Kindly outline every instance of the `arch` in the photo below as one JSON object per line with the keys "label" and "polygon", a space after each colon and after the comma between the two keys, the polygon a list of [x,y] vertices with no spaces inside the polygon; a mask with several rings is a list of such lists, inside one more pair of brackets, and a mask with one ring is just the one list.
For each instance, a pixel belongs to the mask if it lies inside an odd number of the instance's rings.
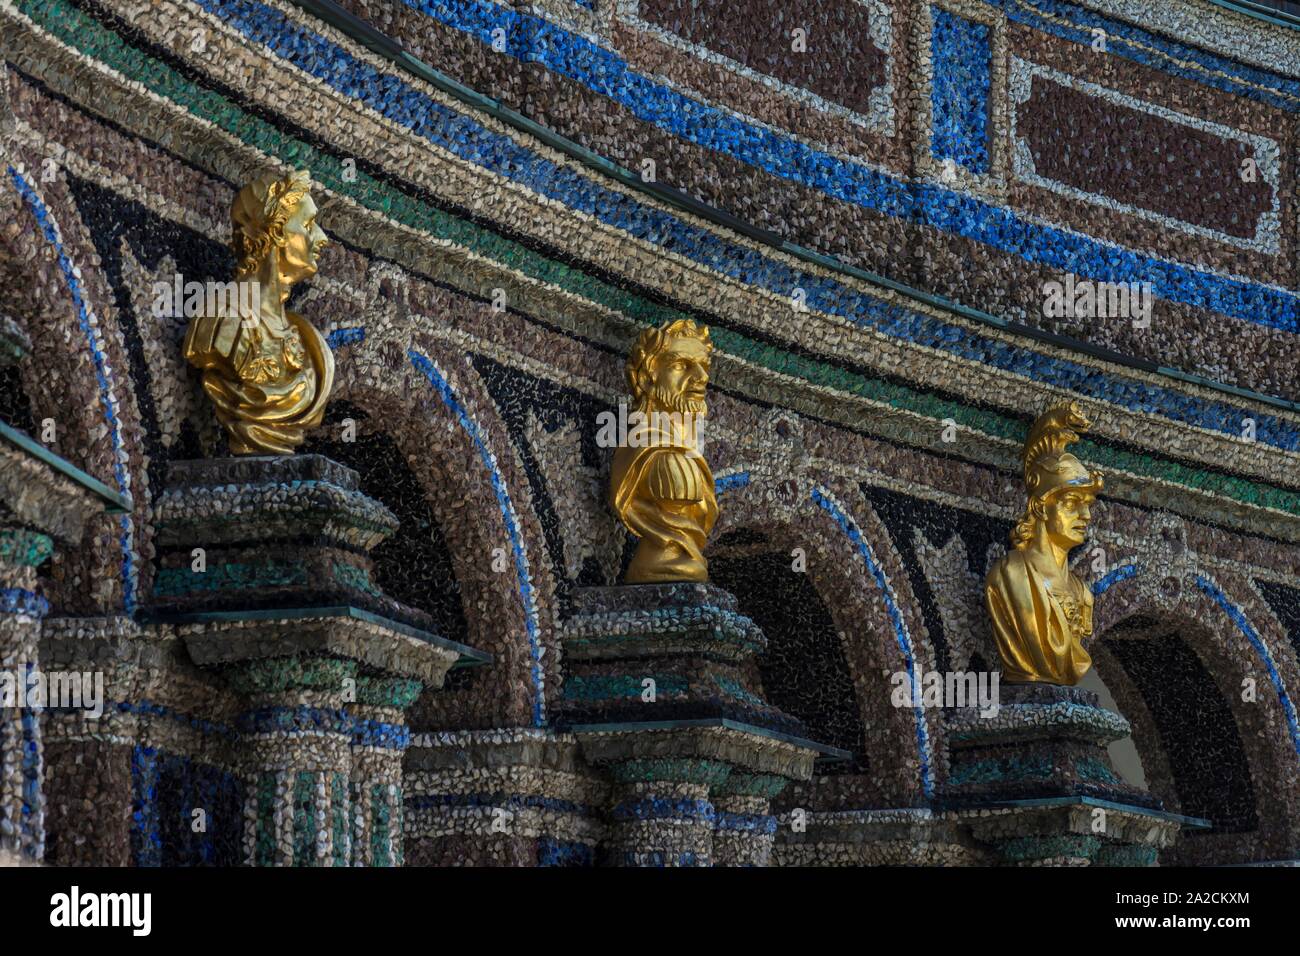
{"label": "arch", "polygon": [[0,231],[0,306],[25,330],[32,345],[20,372],[35,422],[53,417],[57,427],[54,451],[134,501],[133,513],[94,520],[79,549],[57,551],[48,588],[57,611],[104,614],[120,608],[133,614],[150,570],[140,554],[149,554],[148,490],[140,442],[140,417],[129,376],[120,372],[129,366],[121,330],[105,277],[97,270],[98,258],[60,171],[52,182],[39,182],[18,163],[6,167],[3,206],[13,223],[30,222],[34,228]]}
{"label": "arch", "polygon": [[778,475],[760,466],[733,466],[716,476],[722,508],[708,553],[727,549],[728,536],[740,530],[763,535],[770,551],[804,548],[807,559],[806,574],[839,635],[873,772],[854,784],[845,779],[832,789],[848,798],[850,789],[881,807],[926,806],[935,794],[937,769],[934,754],[942,752],[942,728],[920,708],[895,708],[891,702],[891,674],[904,670],[913,683],[935,666],[935,654],[892,541],[860,490],[850,481],[811,471],[792,477]]}
{"label": "arch", "polygon": [[[1159,583],[1140,563],[1107,575],[1094,586],[1098,599],[1094,639],[1096,667],[1130,723],[1151,789],[1171,809],[1194,816],[1208,816],[1216,826],[1209,834],[1186,833],[1164,857],[1166,862],[1205,863],[1287,858],[1296,855],[1300,758],[1287,682],[1296,678],[1294,657],[1284,640],[1267,641],[1250,621],[1265,621],[1266,609],[1255,606],[1249,588],[1222,575],[1216,581],[1203,571],[1181,585],[1175,598],[1167,580]],[[1258,678],[1255,700],[1243,699],[1242,679]]]}
{"label": "arch", "polygon": [[386,430],[386,423],[346,400],[334,399],[329,403],[321,427],[309,434],[299,454],[321,454],[358,472],[362,492],[383,503],[398,517],[399,528],[369,552],[374,564],[374,583],[388,596],[431,616],[437,634],[460,643],[470,642],[458,582],[446,541],[424,488],[406,456]]}
{"label": "arch", "polygon": [[808,575],[793,568],[802,561],[783,546],[790,542],[789,528],[780,530],[781,545],[747,529],[740,529],[715,542],[709,561],[709,580],[736,596],[740,611],[757,623],[767,638],[767,649],[753,661],[766,701],[803,722],[808,738],[852,752],[855,759],[826,768],[826,773],[871,773],[856,693],[836,623]]}
{"label": "arch", "polygon": [[542,531],[533,509],[527,481],[499,414],[485,386],[463,352],[409,321],[372,329],[347,329],[347,336],[330,335],[339,352],[332,402],[348,402],[370,416],[357,430],[381,430],[404,455],[444,539],[459,589],[468,644],[494,654],[493,664],[450,679],[444,690],[426,694],[411,712],[414,729],[543,726],[557,681],[552,674],[554,584],[543,561]]}

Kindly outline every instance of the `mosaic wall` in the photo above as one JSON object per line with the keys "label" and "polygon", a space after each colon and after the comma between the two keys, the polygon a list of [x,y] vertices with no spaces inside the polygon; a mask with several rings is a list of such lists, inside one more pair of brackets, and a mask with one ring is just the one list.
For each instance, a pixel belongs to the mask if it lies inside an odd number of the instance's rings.
{"label": "mosaic wall", "polygon": [[[602,1],[589,10],[566,0],[528,4],[410,0],[344,0],[343,7],[402,42],[412,55],[637,173],[651,160],[657,180],[791,242],[987,312],[1166,366],[1294,400],[1297,396],[1292,362],[1297,332],[1295,170],[1300,44],[1292,31],[1260,29],[1248,19],[1189,0],[1161,4],[1157,14],[1127,3],[1047,0],[956,0],[927,4],[894,0],[841,0],[825,4]],[[1115,318],[1045,315],[1041,286],[1065,273],[1096,281],[1149,283],[1155,300],[1149,328]],[[224,18],[227,5],[216,0],[208,8]]]}
{"label": "mosaic wall", "polygon": [[[1158,363],[1279,396],[1296,398],[1295,109],[1300,81],[1276,73],[1300,37],[1181,0],[1153,14],[1123,0],[776,3],[344,3],[436,68],[632,171],[654,159],[655,178],[796,244],[978,308],[1148,360],[1146,369],[1015,334],[744,237],[620,183],[418,79],[284,0],[15,0],[0,7],[0,126],[7,170],[0,196],[0,310],[26,332],[28,354],[0,373],[0,416],[41,443],[133,504],[33,559],[2,611],[41,630],[41,664],[108,668],[104,716],[48,711],[41,717],[44,792],[27,796],[27,818],[43,817],[46,861],[149,866],[284,863],[594,865],[631,851],[617,834],[660,818],[714,831],[714,862],[738,862],[764,839],[775,863],[981,863],[992,856],[951,795],[977,772],[955,761],[944,711],[891,703],[891,674],[986,669],[995,661],[980,592],[1023,502],[1018,455],[1030,422],[1052,400],[1078,398],[1095,425],[1076,453],[1108,476],[1089,543],[1074,559],[1097,599],[1096,673],[1128,722],[1149,793],[1171,812],[1208,821],[1159,854],[1161,863],[1300,858],[1300,528],[1300,414],[1283,406],[1157,374]],[[395,690],[365,713],[314,697],[309,715],[328,747],[353,748],[377,781],[354,793],[327,774],[249,772],[249,749],[311,729],[249,701],[296,683],[272,671],[237,676],[195,666],[186,629],[155,614],[186,585],[184,548],[165,536],[174,463],[224,455],[223,439],[180,350],[186,319],[157,317],[153,283],[227,278],[230,200],[257,170],[308,167],[331,245],[291,302],[329,338],[338,373],[328,418],[304,448],[356,471],[357,491],[392,512],[398,530],[322,589],[364,608],[408,607],[407,623],[491,655],[491,664],[452,670],[441,688]],[[707,760],[672,799],[627,797],[641,782],[590,758],[568,725],[597,685],[563,652],[586,589],[617,584],[633,545],[605,505],[610,453],[596,446],[595,421],[624,397],[623,358],[639,329],[685,315],[709,323],[715,345],[708,451],[722,512],[709,549],[714,581],[766,635],[767,650],[729,675],[709,673],[724,714],[775,706],[809,737],[840,752],[778,795],[754,777],[711,801]],[[1082,278],[1152,283],[1157,300],[1149,329],[1121,319],[1051,323],[1041,315],[1042,284],[1069,271]],[[297,578],[242,580],[228,567],[222,585],[270,595],[258,609],[288,614]],[[977,769],[987,783],[1037,770],[1005,765]],[[686,845],[651,862],[708,862]],[[1076,840],[1051,859],[1096,856]],[[600,694],[638,695],[607,680]]]}

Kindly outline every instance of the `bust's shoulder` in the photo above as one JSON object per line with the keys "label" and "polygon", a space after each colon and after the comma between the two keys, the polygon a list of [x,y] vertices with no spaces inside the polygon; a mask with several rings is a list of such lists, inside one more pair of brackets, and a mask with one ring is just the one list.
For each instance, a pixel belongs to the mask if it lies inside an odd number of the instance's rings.
{"label": "bust's shoulder", "polygon": [[996,560],[990,569],[990,576],[996,573],[1026,573],[1029,567],[1028,559],[1024,551],[1018,548],[1012,547],[1006,553]]}

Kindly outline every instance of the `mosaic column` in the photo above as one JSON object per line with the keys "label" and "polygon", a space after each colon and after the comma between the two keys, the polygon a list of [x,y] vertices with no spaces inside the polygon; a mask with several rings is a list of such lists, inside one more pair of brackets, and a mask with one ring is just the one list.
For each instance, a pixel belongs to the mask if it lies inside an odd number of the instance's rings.
{"label": "mosaic column", "polygon": [[1159,848],[1171,846],[1180,829],[1208,826],[1208,822],[1165,812],[1159,799],[1122,781],[1112,770],[1105,746],[1128,735],[1130,726],[1123,717],[1099,706],[1097,696],[1081,688],[1044,684],[1001,684],[1000,708],[984,714],[972,707],[945,712],[950,750],[948,780],[943,803],[948,808],[964,812],[975,838],[991,847],[997,859],[1005,865],[1151,865]]}
{"label": "mosaic column", "polygon": [[807,740],[801,724],[765,702],[749,662],[767,643],[758,626],[736,611],[734,595],[708,584],[678,583],[576,589],[573,614],[563,632],[566,672],[559,722],[578,738],[587,761],[605,770],[614,784],[604,861],[621,866],[767,865],[775,829],[768,802],[790,780],[807,780],[819,754],[847,755]]}
{"label": "mosaic column", "polygon": [[[15,855],[31,860],[43,859],[45,843],[44,753],[40,713],[45,701],[31,696],[31,691],[43,686],[40,653],[42,622],[50,608],[39,592],[37,568],[52,555],[56,543],[68,549],[81,540],[86,523],[97,513],[129,511],[132,503],[7,423],[0,421],[0,860]],[[0,315],[0,365],[19,362],[30,346],[24,334],[9,316]]]}
{"label": "mosaic column", "polygon": [[[713,831],[717,812],[710,799],[710,788],[726,779],[732,769],[723,761],[686,757],[665,756],[661,757],[637,757],[612,763],[608,769],[615,785],[612,795],[606,861],[617,866],[710,866],[713,862]],[[689,742],[660,737],[657,747],[666,754],[689,746]]]}
{"label": "mosaic column", "polygon": [[42,623],[41,660],[45,671],[81,675],[83,682],[102,678],[101,712],[85,709],[47,709],[41,722],[45,749],[47,845],[46,862],[56,866],[118,866],[162,864],[161,839],[157,823],[156,803],[159,762],[154,745],[169,730],[202,737],[203,730],[167,719],[158,692],[166,664],[165,638],[124,615],[104,617],[49,617]]}
{"label": "mosaic column", "polygon": [[230,688],[246,696],[249,707],[235,722],[240,735],[240,762],[248,785],[245,808],[245,863],[262,866],[305,866],[348,865],[350,861],[348,782],[351,776],[351,721],[343,705],[347,683],[356,679],[355,661],[287,657],[243,662],[223,669]]}
{"label": "mosaic column", "polygon": [[39,649],[41,621],[49,609],[46,600],[37,593],[36,568],[53,553],[53,541],[47,535],[14,524],[0,528],[0,761],[0,854],[20,854],[29,859],[40,860],[44,853],[43,750],[38,712],[30,705],[29,688],[39,676]]}
{"label": "mosaic column", "polygon": [[772,801],[785,789],[790,780],[778,775],[733,772],[713,793],[716,812],[714,839],[714,865],[731,866],[769,866],[778,823],[771,810]]}
{"label": "mosaic column", "polygon": [[410,743],[410,734],[405,715],[424,687],[418,680],[364,678],[358,682],[357,702],[348,708],[353,720],[352,748],[353,864],[361,866],[402,866],[404,850],[403,829],[403,758]]}
{"label": "mosaic column", "polygon": [[440,687],[447,671],[458,661],[483,662],[488,656],[433,634],[428,616],[388,597],[373,583],[370,550],[397,526],[391,512],[359,491],[357,473],[321,456],[255,457],[172,463],[170,485],[156,506],[160,565],[150,616],[175,625],[194,663],[219,673],[249,704],[236,724],[247,787],[245,857],[252,865],[402,865],[401,761],[410,738],[403,714],[425,687]]}

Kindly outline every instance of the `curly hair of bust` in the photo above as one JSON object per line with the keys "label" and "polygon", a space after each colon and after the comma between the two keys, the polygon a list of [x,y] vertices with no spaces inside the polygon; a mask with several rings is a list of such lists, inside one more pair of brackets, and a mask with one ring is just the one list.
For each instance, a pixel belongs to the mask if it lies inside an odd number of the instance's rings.
{"label": "curly hair of bust", "polygon": [[1038,489],[1042,486],[1044,477],[1049,474],[1056,474],[1063,470],[1067,459],[1074,457],[1067,454],[1061,455],[1042,455],[1028,462],[1025,472],[1025,481],[1028,493],[1028,499],[1025,510],[1014,526],[1010,536],[1013,547],[1022,548],[1032,541],[1039,523],[1045,516],[1044,507],[1055,493],[1062,489],[1058,487],[1042,495],[1038,494]]}
{"label": "curly hair of bust", "polygon": [[303,170],[296,170],[282,177],[275,173],[262,175],[241,189],[232,207],[232,234],[231,247],[236,259],[238,274],[245,275],[256,271],[273,246],[285,245],[284,227],[310,188],[310,174]]}
{"label": "curly hair of bust", "polygon": [[664,349],[670,338],[696,338],[702,342],[710,354],[713,350],[708,327],[689,319],[678,319],[661,328],[648,328],[642,332],[629,355],[625,371],[626,381],[629,389],[639,404],[645,404],[651,395],[654,376],[653,361]]}

